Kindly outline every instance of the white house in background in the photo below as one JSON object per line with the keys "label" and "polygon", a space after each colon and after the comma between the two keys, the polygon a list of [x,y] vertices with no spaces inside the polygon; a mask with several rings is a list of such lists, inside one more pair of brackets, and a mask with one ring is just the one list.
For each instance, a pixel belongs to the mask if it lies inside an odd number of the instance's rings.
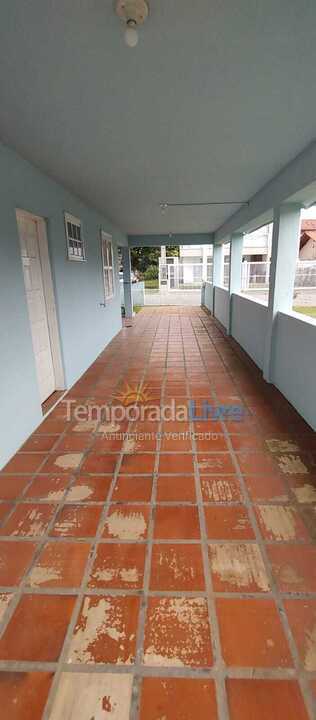
{"label": "white house in background", "polygon": [[[272,237],[272,224],[264,226],[253,232],[244,236],[244,244],[243,257],[250,262],[258,262],[270,260]],[[212,263],[213,249],[212,245],[188,245],[184,246],[180,246],[180,262],[193,264],[198,263]],[[224,249],[224,260],[229,257],[229,244]]]}

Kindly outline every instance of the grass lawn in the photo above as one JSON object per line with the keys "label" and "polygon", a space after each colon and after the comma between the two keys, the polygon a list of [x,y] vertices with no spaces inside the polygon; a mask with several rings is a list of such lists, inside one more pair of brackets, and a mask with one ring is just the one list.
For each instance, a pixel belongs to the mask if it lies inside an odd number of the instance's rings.
{"label": "grass lawn", "polygon": [[316,318],[316,307],[310,306],[294,306],[293,308],[295,312],[301,313],[312,317],[315,318]]}

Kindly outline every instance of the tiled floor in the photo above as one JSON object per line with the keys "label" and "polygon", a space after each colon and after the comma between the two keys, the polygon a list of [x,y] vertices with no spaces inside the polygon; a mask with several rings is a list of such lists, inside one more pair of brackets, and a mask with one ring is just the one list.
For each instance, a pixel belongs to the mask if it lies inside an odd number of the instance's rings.
{"label": "tiled floor", "polygon": [[[0,715],[11,720],[162,720],[313,720],[316,710],[316,437],[276,390],[262,382],[259,373],[237,346],[227,339],[208,314],[195,308],[147,308],[139,314],[132,327],[124,329],[69,392],[72,414],[67,418],[64,400],[53,411],[0,474]],[[96,412],[103,405],[130,407],[135,402],[146,412],[157,410],[151,417],[114,420]],[[158,418],[158,408],[174,401],[183,414],[176,419]],[[204,399],[217,409],[217,418],[201,420]],[[190,403],[199,419],[186,418],[182,407]],[[95,407],[91,417],[84,416],[88,405]],[[81,421],[73,411],[81,405]]]}

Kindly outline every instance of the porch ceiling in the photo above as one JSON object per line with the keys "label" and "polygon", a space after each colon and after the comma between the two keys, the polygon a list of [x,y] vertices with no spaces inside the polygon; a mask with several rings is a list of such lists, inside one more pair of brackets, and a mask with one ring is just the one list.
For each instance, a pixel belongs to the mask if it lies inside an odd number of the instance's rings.
{"label": "porch ceiling", "polygon": [[106,214],[130,235],[213,232],[231,216],[237,207],[171,208],[162,216],[159,202],[247,200],[314,138],[316,107],[315,82],[316,48],[315,38],[316,8],[314,0],[256,0],[227,0],[224,4],[218,0],[150,0],[150,19],[142,30],[138,47],[132,51],[124,45],[122,29],[109,0],[79,3],[74,0],[56,3],[51,0],[2,0],[0,10],[0,89],[1,93],[0,136],[43,170]]}

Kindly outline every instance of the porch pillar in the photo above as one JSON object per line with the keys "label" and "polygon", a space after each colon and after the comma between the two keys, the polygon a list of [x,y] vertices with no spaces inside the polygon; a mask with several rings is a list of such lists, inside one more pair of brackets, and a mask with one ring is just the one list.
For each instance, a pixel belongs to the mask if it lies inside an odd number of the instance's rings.
{"label": "porch pillar", "polygon": [[228,327],[227,331],[228,335],[231,335],[232,329],[232,297],[233,293],[240,293],[242,284],[242,267],[243,245],[243,233],[239,232],[232,234],[230,244],[230,257],[229,280],[229,310]]}
{"label": "porch pillar", "polygon": [[268,382],[273,382],[273,361],[274,337],[278,312],[292,312],[294,287],[299,248],[301,213],[301,205],[296,203],[283,205],[274,209],[271,263],[270,274],[269,297],[263,372],[264,379]]}
{"label": "porch pillar", "polygon": [[122,257],[123,273],[124,295],[125,317],[131,319],[133,316],[133,302],[132,293],[131,270],[131,258],[130,249],[127,247],[122,247]]}
{"label": "porch pillar", "polygon": [[212,313],[215,317],[215,286],[222,286],[223,282],[224,260],[224,244],[218,245],[214,244],[213,249],[213,274],[212,278],[213,292]]}

